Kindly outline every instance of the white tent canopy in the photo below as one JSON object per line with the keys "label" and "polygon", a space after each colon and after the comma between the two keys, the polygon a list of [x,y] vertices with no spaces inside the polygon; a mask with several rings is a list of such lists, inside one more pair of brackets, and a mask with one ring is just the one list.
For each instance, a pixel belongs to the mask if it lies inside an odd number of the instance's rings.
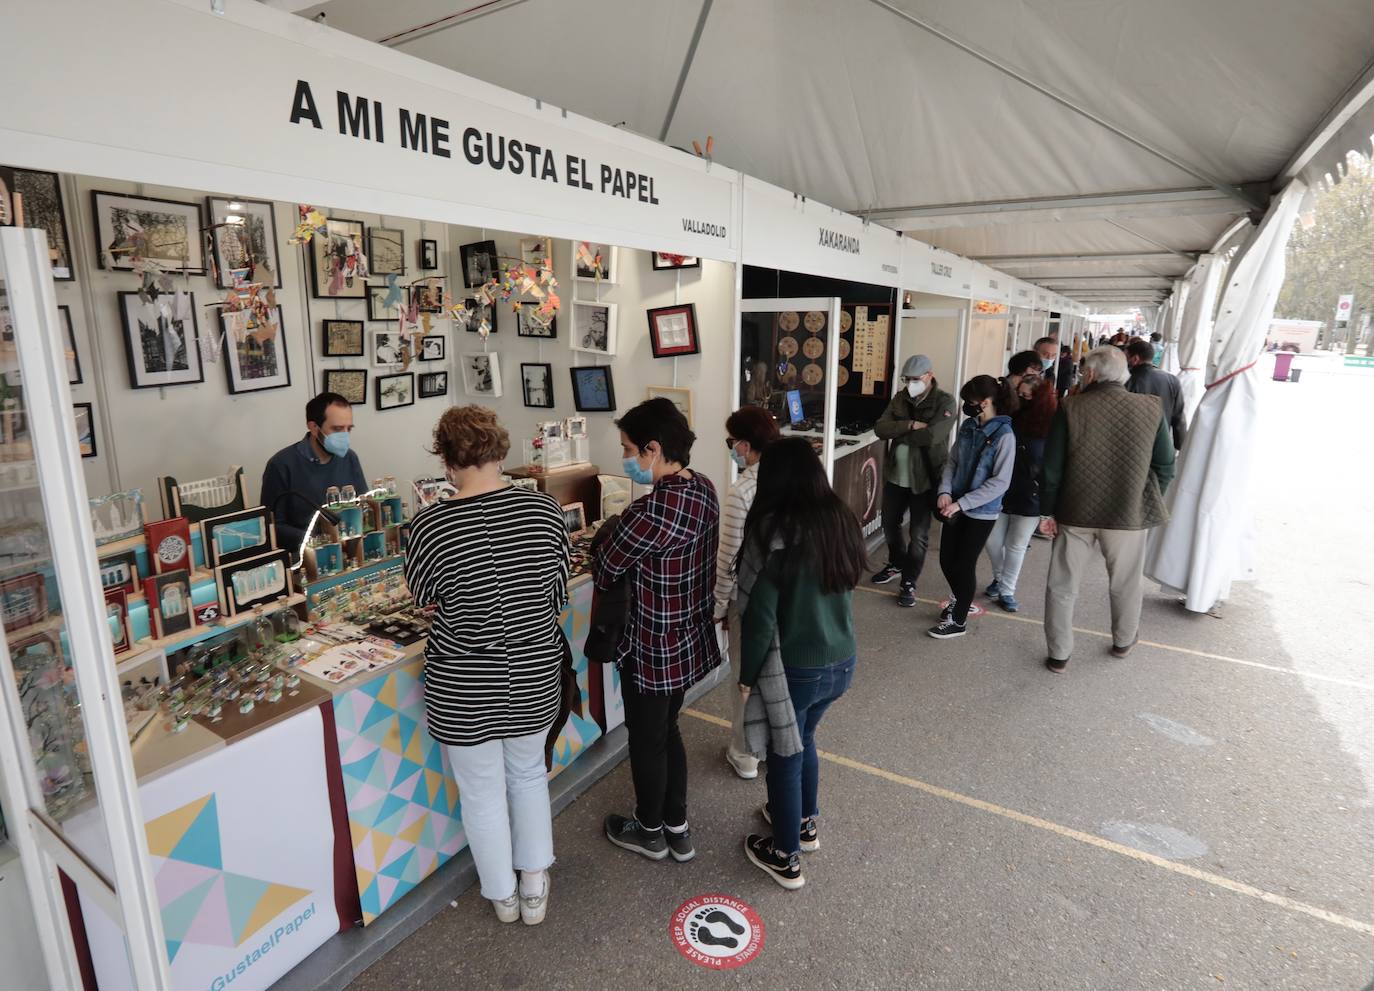
{"label": "white tent canopy", "polygon": [[1374,129],[1360,94],[1371,86],[1370,57],[1374,50],[1374,0],[1237,0],[1080,3],[1056,0],[971,4],[948,0],[493,0],[337,0],[306,6],[299,0],[268,0],[338,28],[542,100],[687,148],[713,135],[715,157],[726,165],[899,229],[1059,293],[1099,303],[1155,305],[1240,215],[1260,219],[1271,192],[1302,170],[1311,186]]}

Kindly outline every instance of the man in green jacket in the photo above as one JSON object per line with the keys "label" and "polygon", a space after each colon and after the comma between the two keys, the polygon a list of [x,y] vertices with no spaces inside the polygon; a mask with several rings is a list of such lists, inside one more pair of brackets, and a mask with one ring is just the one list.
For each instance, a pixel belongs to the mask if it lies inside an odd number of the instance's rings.
{"label": "man in green jacket", "polygon": [[1052,424],[1043,459],[1040,501],[1042,532],[1054,538],[1047,586],[1044,625],[1048,649],[1046,665],[1053,672],[1063,672],[1073,649],[1073,612],[1080,583],[1097,549],[1103,554],[1108,572],[1114,657],[1126,657],[1137,642],[1143,595],[1143,569],[1148,531],[1169,519],[1163,496],[1176,471],[1173,440],[1159,397],[1127,392],[1129,373],[1124,353],[1112,345],[1093,349],[1084,360],[1082,393],[1064,399]]}
{"label": "man in green jacket", "polygon": [[[873,428],[877,436],[888,441],[885,465],[882,523],[888,550],[888,564],[871,579],[876,584],[886,584],[900,576],[901,583],[897,604],[906,608],[916,605],[915,587],[927,553],[933,501],[948,454],[951,429],[956,422],[954,397],[938,388],[929,357],[920,353],[907,359],[902,368],[899,390]],[[907,533],[903,533],[903,520],[907,520]]]}

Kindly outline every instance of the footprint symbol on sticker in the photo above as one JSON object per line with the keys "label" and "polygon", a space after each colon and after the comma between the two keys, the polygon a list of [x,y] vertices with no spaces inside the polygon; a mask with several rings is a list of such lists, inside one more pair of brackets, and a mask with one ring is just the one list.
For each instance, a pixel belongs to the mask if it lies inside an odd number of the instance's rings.
{"label": "footprint symbol on sticker", "polygon": [[[707,946],[722,946],[733,950],[739,946],[739,940],[735,937],[744,935],[745,929],[740,926],[725,913],[716,909],[704,908],[694,914],[689,923],[688,931],[691,939]],[[724,925],[733,935],[718,935],[711,927],[717,925]]]}

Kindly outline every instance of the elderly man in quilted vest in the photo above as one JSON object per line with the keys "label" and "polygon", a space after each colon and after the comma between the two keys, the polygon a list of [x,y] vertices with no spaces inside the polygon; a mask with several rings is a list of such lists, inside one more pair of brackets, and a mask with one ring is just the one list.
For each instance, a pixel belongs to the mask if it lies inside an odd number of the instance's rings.
{"label": "elderly man in quilted vest", "polygon": [[1108,570],[1114,657],[1126,657],[1137,641],[1143,598],[1143,568],[1148,530],[1168,520],[1163,495],[1174,475],[1175,450],[1159,398],[1131,393],[1124,387],[1130,376],[1123,353],[1111,345],[1092,350],[1085,358],[1081,394],[1063,400],[1046,442],[1041,489],[1042,532],[1054,538],[1046,595],[1044,624],[1048,649],[1046,665],[1054,673],[1065,670],[1073,649],[1073,613],[1081,579],[1098,550],[1104,556]]}

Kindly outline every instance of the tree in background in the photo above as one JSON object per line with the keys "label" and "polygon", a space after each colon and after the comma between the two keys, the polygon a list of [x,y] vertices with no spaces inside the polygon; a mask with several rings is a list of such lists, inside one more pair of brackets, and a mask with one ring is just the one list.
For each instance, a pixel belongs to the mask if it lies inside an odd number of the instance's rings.
{"label": "tree in background", "polygon": [[[1317,193],[1313,224],[1296,224],[1287,249],[1287,274],[1275,314],[1289,319],[1322,320],[1321,342],[1330,345],[1339,343],[1352,352],[1365,312],[1374,312],[1374,165],[1358,155],[1349,156],[1345,177],[1335,186]],[[1340,294],[1354,293],[1355,303],[1350,328],[1333,330],[1334,312]],[[1374,334],[1369,343],[1374,348]]]}

